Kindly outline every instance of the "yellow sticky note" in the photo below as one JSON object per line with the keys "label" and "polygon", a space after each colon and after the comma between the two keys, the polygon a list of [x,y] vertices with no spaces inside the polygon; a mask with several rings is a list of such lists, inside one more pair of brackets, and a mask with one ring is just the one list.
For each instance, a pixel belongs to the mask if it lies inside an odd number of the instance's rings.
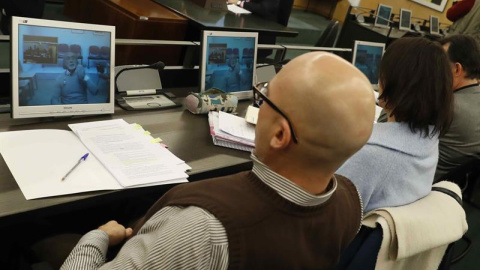
{"label": "yellow sticky note", "polygon": [[158,143],[162,142],[162,139],[158,138],[155,138],[150,141],[150,142],[154,143]]}

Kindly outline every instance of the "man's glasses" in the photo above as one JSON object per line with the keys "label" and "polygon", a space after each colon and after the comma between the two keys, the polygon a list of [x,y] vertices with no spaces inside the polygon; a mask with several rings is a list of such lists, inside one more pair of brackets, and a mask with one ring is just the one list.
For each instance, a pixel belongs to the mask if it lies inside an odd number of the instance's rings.
{"label": "man's glasses", "polygon": [[290,120],[282,110],[281,110],[267,97],[268,93],[268,82],[261,82],[263,83],[259,83],[253,87],[254,105],[257,107],[259,107],[265,102],[283,117],[287,120],[294,143],[298,143],[298,140],[293,128],[292,124]]}

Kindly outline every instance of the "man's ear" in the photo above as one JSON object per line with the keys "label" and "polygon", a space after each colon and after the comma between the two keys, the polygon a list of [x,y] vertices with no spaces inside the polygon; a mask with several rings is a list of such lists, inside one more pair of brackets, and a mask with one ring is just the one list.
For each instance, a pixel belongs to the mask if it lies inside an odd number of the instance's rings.
{"label": "man's ear", "polygon": [[282,120],[279,120],[275,128],[276,128],[274,135],[271,139],[270,142],[270,147],[274,148],[275,149],[282,149],[287,147],[292,139],[292,135],[287,121],[284,119],[280,119]]}
{"label": "man's ear", "polygon": [[464,75],[465,72],[462,65],[460,63],[456,62],[454,65],[453,72],[454,77],[464,77],[465,73]]}

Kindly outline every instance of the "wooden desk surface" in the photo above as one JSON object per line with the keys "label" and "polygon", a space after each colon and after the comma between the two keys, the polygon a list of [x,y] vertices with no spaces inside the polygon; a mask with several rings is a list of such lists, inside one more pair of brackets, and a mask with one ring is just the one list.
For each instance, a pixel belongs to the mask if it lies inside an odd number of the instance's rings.
{"label": "wooden desk surface", "polygon": [[257,32],[269,35],[279,36],[294,37],[298,35],[298,32],[272,21],[266,20],[261,17],[251,14],[240,14],[238,15],[230,12],[206,9],[188,0],[154,0],[155,2],[168,8],[189,19],[196,24],[201,29],[229,31],[244,31]]}
{"label": "wooden desk surface", "polygon": [[[213,176],[219,174],[227,174],[249,169],[251,166],[250,153],[217,146],[213,145],[209,130],[207,115],[194,115],[183,108],[178,108],[163,110],[141,111],[126,111],[116,106],[115,115],[80,117],[72,119],[10,119],[10,114],[0,114],[0,132],[8,131],[38,129],[58,129],[69,130],[68,124],[122,118],[129,123],[138,123],[151,132],[153,137],[160,137],[173,153],[193,168],[188,174],[191,181]],[[68,212],[74,209],[80,209],[95,205],[100,202],[110,202],[134,196],[140,196],[144,193],[155,191],[164,192],[166,186],[156,186],[152,187],[128,189],[117,191],[100,191],[31,200],[26,200],[9,170],[2,156],[0,162],[0,227],[5,226],[32,219],[38,216],[43,216]],[[239,104],[240,116],[244,112],[249,103],[245,101]]]}
{"label": "wooden desk surface", "polygon": [[187,21],[187,19],[175,13],[172,13],[169,9],[159,5],[152,1],[148,0],[137,0],[133,1],[129,0],[104,0],[109,2],[138,18],[148,18],[148,20],[161,21],[168,21],[172,20],[179,21]]}

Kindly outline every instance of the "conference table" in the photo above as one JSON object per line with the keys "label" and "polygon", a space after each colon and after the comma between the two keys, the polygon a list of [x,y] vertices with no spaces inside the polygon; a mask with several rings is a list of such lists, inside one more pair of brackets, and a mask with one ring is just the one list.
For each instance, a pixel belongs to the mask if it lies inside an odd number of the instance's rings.
{"label": "conference table", "polygon": [[[115,119],[123,119],[127,122],[140,124],[146,130],[150,131],[153,137],[160,137],[168,147],[170,151],[183,160],[192,168],[188,173],[190,182],[228,174],[250,169],[252,165],[250,153],[214,145],[210,134],[207,115],[194,115],[183,107],[161,110],[126,111],[116,106],[114,115],[100,115],[60,119],[11,119],[9,114],[0,114],[0,132],[39,129],[54,129],[69,130],[68,124]],[[26,200],[2,157],[0,161],[0,227],[9,226],[43,217],[94,207],[98,204],[109,204],[154,193],[161,195],[173,185],[155,186],[139,188],[125,189],[117,191],[99,191],[30,200]],[[240,116],[244,116],[250,101],[243,101],[239,103],[238,110]]]}

